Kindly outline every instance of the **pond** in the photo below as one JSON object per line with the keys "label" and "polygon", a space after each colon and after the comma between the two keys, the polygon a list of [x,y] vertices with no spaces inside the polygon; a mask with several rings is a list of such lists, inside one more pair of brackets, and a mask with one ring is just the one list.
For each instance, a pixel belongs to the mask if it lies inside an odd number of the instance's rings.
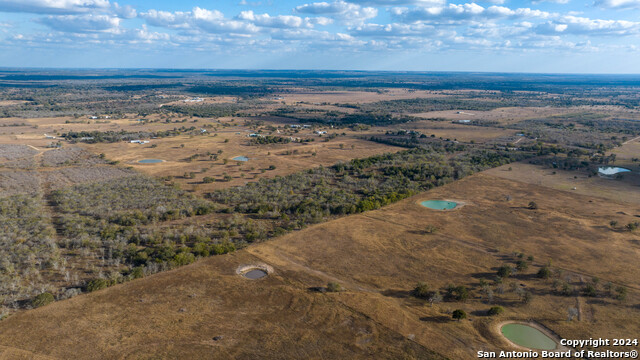
{"label": "pond", "polygon": [[632,170],[628,169],[619,167],[598,167],[598,172],[603,175],[614,175],[620,173],[626,172],[630,172]]}
{"label": "pond", "polygon": [[552,339],[541,331],[529,325],[517,323],[511,323],[501,326],[501,334],[512,342],[520,346],[532,349],[549,350],[556,349],[557,343]]}
{"label": "pond", "polygon": [[138,163],[149,164],[156,163],[160,163],[164,162],[164,160],[158,159],[141,159],[143,160],[139,160]]}
{"label": "pond", "polygon": [[245,273],[244,276],[249,279],[254,280],[262,278],[268,275],[269,274],[265,271],[261,269],[254,269]]}
{"label": "pond", "polygon": [[241,161],[245,162],[249,160],[249,158],[245,156],[238,156],[236,157],[235,157],[231,160],[237,161]]}
{"label": "pond", "polygon": [[458,205],[456,202],[440,200],[428,200],[420,203],[423,206],[431,209],[440,210],[449,210],[453,209]]}

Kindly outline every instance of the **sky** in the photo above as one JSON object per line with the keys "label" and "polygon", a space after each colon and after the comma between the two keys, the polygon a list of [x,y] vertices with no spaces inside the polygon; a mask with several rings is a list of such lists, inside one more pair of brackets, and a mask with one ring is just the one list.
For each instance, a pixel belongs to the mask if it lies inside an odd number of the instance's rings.
{"label": "sky", "polygon": [[384,70],[419,71],[467,71],[557,73],[640,73],[640,0],[479,0],[475,1],[421,0],[260,0],[204,1],[180,0],[0,0],[0,67],[127,68],[268,69]]}

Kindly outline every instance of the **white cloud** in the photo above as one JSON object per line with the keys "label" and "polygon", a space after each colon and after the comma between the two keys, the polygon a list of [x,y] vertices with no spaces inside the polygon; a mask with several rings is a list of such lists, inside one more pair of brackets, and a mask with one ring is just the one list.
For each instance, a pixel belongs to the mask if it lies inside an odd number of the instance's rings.
{"label": "white cloud", "polygon": [[594,5],[604,8],[622,9],[625,8],[640,8],[640,0],[596,0]]}
{"label": "white cloud", "polygon": [[331,3],[323,2],[310,3],[298,6],[294,9],[296,13],[306,14],[321,15],[333,18],[346,24],[360,24],[365,22],[366,20],[374,18],[378,15],[378,10],[373,7],[363,7],[359,5],[339,0]]}
{"label": "white cloud", "polygon": [[5,12],[19,12],[43,14],[69,14],[84,13],[99,9],[107,9],[111,6],[108,0],[0,0],[0,11]]}
{"label": "white cloud", "polygon": [[285,15],[271,16],[268,14],[256,14],[252,11],[243,11],[238,15],[238,19],[247,21],[259,26],[267,27],[284,28],[298,28],[304,26],[311,26],[310,24],[300,17],[296,16]]}
{"label": "white cloud", "polygon": [[437,30],[434,26],[421,23],[411,24],[400,24],[395,23],[391,24],[366,24],[357,27],[351,30],[351,34],[355,36],[378,37],[390,37],[413,36],[422,36],[434,34]]}
{"label": "white cloud", "polygon": [[360,4],[370,6],[394,6],[413,5],[424,6],[422,7],[431,6],[440,6],[446,4],[446,0],[350,0],[351,4],[352,3]]}
{"label": "white cloud", "polygon": [[113,10],[115,14],[122,18],[127,19],[135,18],[137,16],[137,12],[134,8],[129,5],[121,6],[117,3],[114,3],[112,7]]}
{"label": "white cloud", "polygon": [[555,20],[544,23],[537,26],[536,31],[541,34],[553,34],[551,35],[567,34],[591,36],[623,36],[636,35],[640,33],[640,22],[636,22],[621,20],[611,20],[591,19],[583,17],[571,16],[564,16]]}
{"label": "white cloud", "polygon": [[545,2],[547,2],[559,4],[568,4],[570,0],[536,0],[532,1],[533,4],[537,4]]}
{"label": "white cloud", "polygon": [[475,3],[467,3],[465,4],[448,4],[448,6],[423,8],[395,8],[391,10],[393,16],[403,22],[428,21],[444,22],[451,21],[475,20],[509,18],[550,18],[553,14],[543,11],[526,8],[511,9],[503,6],[491,6],[486,8]]}
{"label": "white cloud", "polygon": [[37,20],[38,22],[58,31],[65,32],[79,33],[92,32],[98,32],[113,31],[118,29],[121,21],[118,17],[105,15],[95,15],[90,14],[86,15],[68,15],[48,16]]}

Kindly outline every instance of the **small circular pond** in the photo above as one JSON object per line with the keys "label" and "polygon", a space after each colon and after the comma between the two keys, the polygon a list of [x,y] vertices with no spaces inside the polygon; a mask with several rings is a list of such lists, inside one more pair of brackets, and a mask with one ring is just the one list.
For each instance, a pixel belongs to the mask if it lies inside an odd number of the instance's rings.
{"label": "small circular pond", "polygon": [[232,160],[236,161],[240,161],[245,162],[249,160],[249,158],[245,156],[237,156],[238,157],[234,157]]}
{"label": "small circular pond", "polygon": [[240,265],[236,270],[236,274],[241,276],[247,279],[254,280],[261,279],[273,273],[273,268],[266,264],[258,263],[260,264],[254,264]]}
{"label": "small circular pond", "polygon": [[599,167],[598,169],[598,173],[604,175],[615,175],[619,173],[629,172],[632,170],[628,169],[619,167]]}
{"label": "small circular pond", "polygon": [[143,160],[139,160],[138,163],[147,164],[160,163],[164,162],[164,160],[158,159],[141,159]]}
{"label": "small circular pond", "polygon": [[501,327],[501,334],[513,343],[520,346],[531,349],[548,350],[552,350],[557,348],[557,342],[535,327],[526,324],[516,323],[507,323]]}
{"label": "small circular pond", "polygon": [[244,273],[244,276],[249,279],[254,280],[262,278],[268,275],[269,274],[265,271],[261,269],[254,269]]}
{"label": "small circular pond", "polygon": [[458,204],[456,202],[440,200],[428,200],[420,203],[423,206],[431,209],[438,210],[450,210],[456,208]]}

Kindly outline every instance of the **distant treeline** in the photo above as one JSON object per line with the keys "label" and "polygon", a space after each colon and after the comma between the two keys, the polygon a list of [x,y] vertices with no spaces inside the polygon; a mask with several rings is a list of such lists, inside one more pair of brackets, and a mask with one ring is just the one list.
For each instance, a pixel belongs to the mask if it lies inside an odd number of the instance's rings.
{"label": "distant treeline", "polygon": [[145,139],[157,137],[159,138],[166,137],[175,136],[189,132],[195,131],[196,127],[182,127],[169,130],[152,132],[143,131],[133,132],[129,132],[124,130],[118,131],[80,131],[78,132],[72,131],[62,134],[61,137],[72,142],[80,141],[90,143],[109,142],[128,141],[140,139]]}

